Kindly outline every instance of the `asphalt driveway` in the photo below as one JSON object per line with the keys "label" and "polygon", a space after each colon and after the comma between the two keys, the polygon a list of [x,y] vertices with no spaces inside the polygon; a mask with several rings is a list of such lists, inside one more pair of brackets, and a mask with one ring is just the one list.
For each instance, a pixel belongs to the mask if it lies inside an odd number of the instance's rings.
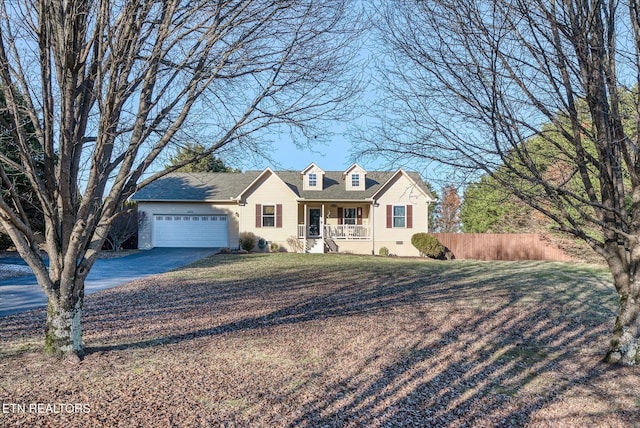
{"label": "asphalt driveway", "polygon": [[[104,289],[110,288],[147,276],[166,272],[192,263],[217,252],[216,248],[156,248],[149,250],[141,251],[124,257],[101,259],[97,260],[87,278],[85,285],[85,295]],[[34,275],[21,277],[0,281],[0,316],[21,312],[46,306],[46,296],[36,281]],[[21,258],[5,258],[0,259],[0,263],[17,264],[26,264]]]}

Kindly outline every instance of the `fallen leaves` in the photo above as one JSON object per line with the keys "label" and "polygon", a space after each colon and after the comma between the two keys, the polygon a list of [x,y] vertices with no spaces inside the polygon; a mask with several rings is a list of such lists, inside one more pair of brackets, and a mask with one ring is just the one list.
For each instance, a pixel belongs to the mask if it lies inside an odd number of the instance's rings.
{"label": "fallen leaves", "polygon": [[87,403],[90,413],[32,414],[0,413],[0,426],[24,423],[30,426],[302,426],[632,426],[640,417],[638,369],[609,367],[599,362],[605,351],[616,301],[604,271],[555,263],[513,263],[437,262],[352,256],[311,257],[294,254],[245,256],[216,256],[184,270],[140,280],[86,297],[84,324],[87,355],[79,365],[61,364],[43,357],[33,346],[41,339],[43,313],[33,312],[0,318],[1,352],[0,403]]}

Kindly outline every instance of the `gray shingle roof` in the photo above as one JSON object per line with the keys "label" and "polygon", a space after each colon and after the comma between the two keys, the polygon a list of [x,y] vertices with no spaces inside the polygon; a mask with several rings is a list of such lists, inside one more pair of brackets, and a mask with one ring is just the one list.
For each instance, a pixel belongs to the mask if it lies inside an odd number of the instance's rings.
{"label": "gray shingle roof", "polygon": [[[264,171],[249,171],[242,173],[176,173],[170,174],[151,183],[136,193],[132,199],[139,201],[225,201],[238,197]],[[299,171],[275,171],[276,175],[286,183],[296,195],[303,199],[312,200],[361,200],[370,199],[396,173],[375,171],[367,173],[364,191],[346,191],[342,171],[326,171],[322,191],[303,190],[303,177]],[[431,196],[427,187],[418,174],[414,172],[407,173],[427,195]]]}
{"label": "gray shingle roof", "polygon": [[251,173],[173,173],[154,181],[135,193],[132,199],[139,201],[225,201],[236,197],[258,176],[259,172]]}

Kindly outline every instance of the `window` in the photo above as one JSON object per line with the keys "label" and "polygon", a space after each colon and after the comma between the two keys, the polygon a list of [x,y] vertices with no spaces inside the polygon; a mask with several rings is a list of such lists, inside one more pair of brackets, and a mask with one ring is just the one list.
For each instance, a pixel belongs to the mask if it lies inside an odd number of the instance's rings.
{"label": "window", "polygon": [[265,227],[275,227],[275,206],[273,205],[263,205],[262,208],[262,226]]}
{"label": "window", "polygon": [[348,225],[355,225],[356,223],[356,209],[354,208],[344,208],[343,215],[343,224]]}
{"label": "window", "polygon": [[308,183],[309,187],[316,187],[317,185],[317,174],[313,173],[309,173],[311,174],[308,174]]}
{"label": "window", "polygon": [[[282,204],[277,204],[267,205],[255,204],[255,227],[258,228],[265,227],[269,227],[282,228]],[[220,219],[222,221],[228,221],[226,218],[221,216]]]}
{"label": "window", "polygon": [[404,206],[393,206],[393,227],[396,228],[404,228],[406,225],[406,207]]}
{"label": "window", "polygon": [[351,183],[352,187],[360,187],[360,174],[355,173],[351,175]]}

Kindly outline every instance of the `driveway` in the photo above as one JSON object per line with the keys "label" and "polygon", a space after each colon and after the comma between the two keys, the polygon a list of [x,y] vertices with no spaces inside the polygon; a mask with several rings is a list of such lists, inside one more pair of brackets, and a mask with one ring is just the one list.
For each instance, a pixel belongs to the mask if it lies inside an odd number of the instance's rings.
{"label": "driveway", "polygon": [[[189,264],[216,253],[218,249],[212,248],[155,248],[122,257],[103,259],[98,259],[95,263],[85,282],[85,294],[90,294],[100,290],[114,287],[147,276],[166,272]],[[37,283],[34,275],[21,277],[0,281],[0,316],[21,312],[46,306],[47,299],[43,291]],[[21,258],[2,258],[0,263],[17,264],[26,264]]]}

